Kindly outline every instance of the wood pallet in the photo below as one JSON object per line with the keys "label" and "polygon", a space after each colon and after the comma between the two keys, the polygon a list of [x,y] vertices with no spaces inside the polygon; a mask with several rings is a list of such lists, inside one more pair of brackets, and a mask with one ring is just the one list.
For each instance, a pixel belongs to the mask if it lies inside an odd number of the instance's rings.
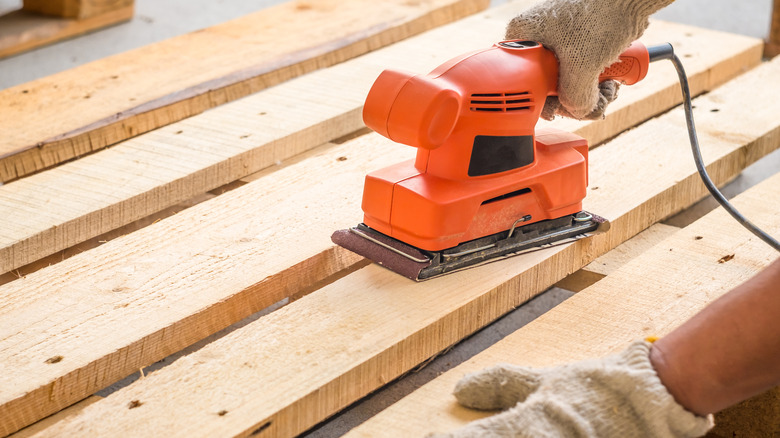
{"label": "wood pallet", "polygon": [[[680,101],[672,67],[655,64],[645,82],[626,88],[604,121],[586,123],[557,120],[552,125],[581,133],[595,144],[610,138],[590,153],[590,186],[585,207],[612,220],[608,234],[417,284],[384,270],[330,243],[330,232],[359,222],[363,174],[414,155],[414,149],[395,145],[374,133],[331,142],[361,129],[360,108],[370,83],[384,67],[426,71],[455,55],[499,40],[508,19],[533,2],[517,0],[339,64],[312,72],[69,163],[0,186],[0,208],[7,224],[0,236],[2,271],[20,271],[0,289],[0,435],[4,436],[86,399],[57,417],[21,432],[21,436],[148,435],[291,436],[299,434],[446,349],[664,218],[691,205],[706,194],[691,161],[681,108],[669,110]],[[445,389],[464,367],[475,367],[502,355],[537,366],[616,350],[635,337],[665,333],[720,293],[765,265],[775,256],[723,218],[716,225],[681,230],[636,260],[626,264],[512,337],[524,355],[510,355],[502,343],[410,396],[431,398],[403,425],[412,402],[401,402],[354,432],[369,435],[406,431],[414,435],[454,427],[476,414],[455,408]],[[715,182],[722,184],[780,145],[780,89],[773,80],[780,72],[780,59],[761,64],[762,43],[755,39],[654,21],[644,38],[647,43],[672,42],[686,64],[696,95],[696,115],[706,162]],[[628,296],[617,286],[595,294],[606,285],[638,281],[670,264],[687,274],[720,268],[711,289],[696,288],[657,298],[648,285]],[[272,305],[284,305],[103,399],[89,396],[115,382]],[[777,214],[746,203],[745,211],[773,234],[780,232]],[[738,254],[730,263],[712,267],[706,261],[725,250]],[[173,214],[181,203],[210,191],[209,199]],[[62,251],[92,239],[94,247],[72,256]],[[123,226],[128,233],[103,243],[98,236]],[[44,268],[29,264],[53,255],[65,259]],[[647,322],[642,307],[663,309],[663,316]],[[606,300],[625,318],[597,312]],[[775,185],[763,185],[759,197],[777,196]],[[670,240],[692,233],[705,237],[694,242]],[[132,225],[150,215],[159,215],[146,227]],[[231,190],[217,196],[214,190],[231,183]]]}
{"label": "wood pallet", "polygon": [[0,58],[14,55],[65,39],[93,31],[129,20],[133,17],[134,0],[24,0],[22,8],[0,16]]}

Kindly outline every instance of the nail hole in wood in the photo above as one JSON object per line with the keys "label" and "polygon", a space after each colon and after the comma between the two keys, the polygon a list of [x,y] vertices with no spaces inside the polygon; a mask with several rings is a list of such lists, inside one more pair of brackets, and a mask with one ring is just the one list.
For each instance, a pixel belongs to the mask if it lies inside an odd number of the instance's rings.
{"label": "nail hole in wood", "polygon": [[54,364],[59,362],[63,360],[63,356],[59,355],[56,355],[46,360],[45,363],[50,364]]}
{"label": "nail hole in wood", "polygon": [[718,262],[719,263],[721,264],[727,262],[731,260],[735,257],[735,254],[731,254],[724,256],[719,259]]}

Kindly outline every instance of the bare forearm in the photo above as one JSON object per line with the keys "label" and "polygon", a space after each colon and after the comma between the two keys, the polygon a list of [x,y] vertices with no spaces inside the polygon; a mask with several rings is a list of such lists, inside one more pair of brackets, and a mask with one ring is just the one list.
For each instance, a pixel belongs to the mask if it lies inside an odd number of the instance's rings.
{"label": "bare forearm", "polygon": [[694,413],[702,415],[716,412],[779,384],[780,380],[780,258],[754,277],[718,299],[681,326],[654,344],[650,354],[650,359],[660,378],[678,402]]}

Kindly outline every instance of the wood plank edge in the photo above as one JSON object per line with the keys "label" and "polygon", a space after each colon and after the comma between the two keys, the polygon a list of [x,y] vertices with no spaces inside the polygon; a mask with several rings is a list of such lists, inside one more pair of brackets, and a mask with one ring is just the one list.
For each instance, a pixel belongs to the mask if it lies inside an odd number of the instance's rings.
{"label": "wood plank edge", "polygon": [[772,14],[766,47],[764,52],[764,56],[770,58],[780,54],[780,0],[773,0]]}
{"label": "wood plank edge", "polygon": [[36,434],[43,432],[48,428],[60,421],[62,421],[72,416],[76,415],[88,406],[102,399],[102,397],[95,395],[89,397],[54,414],[28,426],[8,436],[8,438],[28,438]]}

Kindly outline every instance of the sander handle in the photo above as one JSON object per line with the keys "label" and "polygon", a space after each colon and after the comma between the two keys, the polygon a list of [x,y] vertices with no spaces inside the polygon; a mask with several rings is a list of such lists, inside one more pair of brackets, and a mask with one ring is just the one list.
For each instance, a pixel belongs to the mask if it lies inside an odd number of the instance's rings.
{"label": "sander handle", "polygon": [[608,67],[600,74],[598,82],[602,82],[608,80],[615,80],[629,85],[633,85],[643,79],[647,74],[650,62],[648,50],[641,42],[635,41],[619,56],[619,60]]}

